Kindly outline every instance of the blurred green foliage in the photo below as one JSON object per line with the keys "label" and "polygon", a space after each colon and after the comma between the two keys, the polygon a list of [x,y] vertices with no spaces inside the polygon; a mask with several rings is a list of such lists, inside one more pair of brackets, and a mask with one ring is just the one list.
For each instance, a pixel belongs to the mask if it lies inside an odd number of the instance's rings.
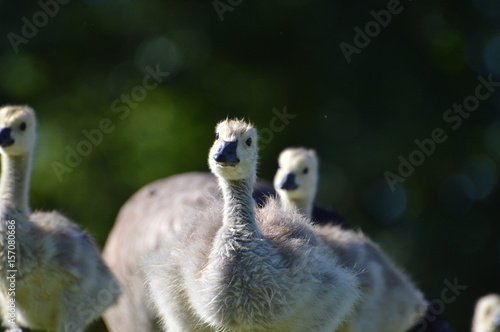
{"label": "blurred green foliage", "polygon": [[[72,1],[54,7],[55,0],[29,1],[1,0],[0,79],[1,104],[28,104],[36,109],[39,120],[39,136],[31,198],[34,209],[62,211],[92,233],[102,246],[120,207],[137,189],[151,181],[177,173],[198,170],[207,171],[206,156],[212,142],[214,123],[226,117],[243,117],[272,132],[261,153],[260,177],[272,180],[278,153],[286,147],[299,145],[316,148],[321,159],[321,184],[317,202],[334,208],[379,243],[412,277],[431,300],[440,298],[445,278],[469,286],[454,302],[445,306],[444,316],[457,331],[468,330],[475,300],[485,293],[500,292],[500,196],[497,171],[500,161],[500,94],[496,90],[454,131],[443,119],[444,112],[474,93],[480,75],[500,81],[500,3],[494,0],[432,1],[401,1],[402,10],[347,62],[339,45],[344,42],[354,46],[357,26],[362,30],[390,2],[370,0],[332,2],[325,0],[232,1],[233,7],[220,15],[211,1],[168,1],[96,0]],[[413,140],[429,138],[435,128],[443,128],[448,138],[392,192],[383,175],[387,171],[397,174],[400,155],[406,158],[417,148]],[[67,165],[68,148],[75,150],[87,138],[81,131],[98,129],[103,118],[111,119],[112,128],[79,162],[57,178],[53,162]],[[148,68],[170,73],[154,89],[143,88]],[[273,130],[273,118],[285,109],[296,117],[280,130]],[[40,14],[49,3],[53,16]],[[103,324],[98,322],[91,331],[105,331]],[[36,33],[24,25],[39,22]]]}

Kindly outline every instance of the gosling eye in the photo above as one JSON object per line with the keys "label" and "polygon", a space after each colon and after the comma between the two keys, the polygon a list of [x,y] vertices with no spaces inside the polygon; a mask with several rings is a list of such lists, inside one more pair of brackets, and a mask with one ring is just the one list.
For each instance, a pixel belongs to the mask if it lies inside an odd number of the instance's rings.
{"label": "gosling eye", "polygon": [[26,128],[26,123],[24,122],[22,122],[19,128],[20,128],[21,131],[24,131]]}
{"label": "gosling eye", "polygon": [[305,169],[304,167],[303,174],[307,174],[309,170],[307,166]]}
{"label": "gosling eye", "polygon": [[247,146],[251,146],[252,144],[252,138],[251,137],[247,139],[245,143],[246,143]]}
{"label": "gosling eye", "polygon": [[218,131],[215,135],[215,138],[216,140],[219,139],[219,135]]}

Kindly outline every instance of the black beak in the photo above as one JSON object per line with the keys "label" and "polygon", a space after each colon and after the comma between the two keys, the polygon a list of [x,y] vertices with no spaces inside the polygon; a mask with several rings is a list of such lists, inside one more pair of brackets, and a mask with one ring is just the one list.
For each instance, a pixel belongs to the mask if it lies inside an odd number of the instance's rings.
{"label": "black beak", "polygon": [[14,142],[14,141],[11,136],[11,128],[9,127],[3,127],[5,128],[0,128],[0,146],[5,147],[12,145]]}
{"label": "black beak", "polygon": [[298,186],[295,180],[295,175],[294,173],[290,173],[286,175],[286,176],[282,181],[279,186],[280,189],[287,190],[294,190],[298,188]]}
{"label": "black beak", "polygon": [[238,159],[236,154],[237,146],[237,141],[231,142],[222,141],[217,152],[213,155],[213,157],[216,162],[230,166],[234,166],[240,162],[239,157]]}

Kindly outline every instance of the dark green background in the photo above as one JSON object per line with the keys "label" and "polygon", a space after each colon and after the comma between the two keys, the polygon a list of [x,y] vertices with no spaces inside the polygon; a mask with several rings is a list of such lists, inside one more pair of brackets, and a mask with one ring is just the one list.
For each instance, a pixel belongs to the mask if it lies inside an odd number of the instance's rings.
{"label": "dark green background", "polygon": [[[46,210],[57,209],[81,224],[103,245],[120,206],[137,189],[155,179],[193,170],[207,170],[206,158],[215,123],[227,116],[248,118],[259,128],[272,128],[274,109],[296,115],[261,149],[260,177],[272,180],[278,154],[284,147],[301,145],[316,148],[321,159],[321,177],[318,202],[334,208],[375,240],[407,271],[430,299],[440,299],[445,279],[469,286],[454,301],[444,306],[444,315],[456,331],[468,331],[475,299],[489,292],[500,292],[500,195],[497,172],[500,161],[500,94],[495,92],[455,130],[442,117],[449,108],[475,93],[479,75],[500,81],[500,4],[495,0],[445,1],[400,1],[400,12],[347,63],[339,46],[342,41],[353,45],[356,26],[363,30],[374,19],[370,12],[386,9],[390,1],[274,0],[232,1],[231,11],[224,12],[222,21],[211,1],[72,1],[59,5],[57,13],[43,22],[43,8],[35,1],[1,0],[0,5],[0,100],[2,104],[29,104],[36,109],[39,120],[39,137],[31,196],[32,208]],[[386,170],[397,174],[400,155],[406,158],[417,148],[413,140],[426,140],[437,127],[446,133],[446,141],[436,145],[434,152],[392,193],[383,177]],[[59,181],[53,168],[54,162],[66,164],[67,148],[75,149],[85,137],[81,131],[97,129],[102,118],[109,118],[115,130],[103,135],[102,141]],[[122,119],[112,108],[126,105],[119,100],[142,84],[148,66],[170,73],[161,84],[128,108],[128,116]],[[36,34],[14,49],[8,37],[21,36],[25,21],[33,22],[34,15],[41,23]],[[106,331],[101,322],[89,330]]]}

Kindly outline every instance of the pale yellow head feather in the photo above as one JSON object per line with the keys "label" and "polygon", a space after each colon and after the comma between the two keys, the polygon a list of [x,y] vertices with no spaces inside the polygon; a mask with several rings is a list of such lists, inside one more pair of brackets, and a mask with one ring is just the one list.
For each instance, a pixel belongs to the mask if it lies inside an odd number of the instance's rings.
{"label": "pale yellow head feather", "polygon": [[27,106],[5,106],[0,109],[0,130],[7,130],[12,141],[0,147],[0,152],[6,154],[13,156],[25,155],[30,153],[33,149],[36,141],[36,118],[34,110]]}
{"label": "pale yellow head feather", "polygon": [[[318,159],[314,150],[302,148],[288,148],[281,152],[278,161],[279,167],[275,176],[274,183],[275,188],[279,193],[280,195],[284,195],[291,200],[313,200],[317,190],[318,174]],[[281,183],[288,174],[294,174],[297,187],[295,190],[283,190],[279,188]]]}
{"label": "pale yellow head feather", "polygon": [[[218,123],[216,127],[216,138],[209,154],[209,165],[211,170],[216,176],[221,177],[227,180],[234,180],[251,179],[252,182],[255,181],[258,156],[258,137],[257,130],[249,123],[242,120],[234,119],[227,119]],[[239,164],[232,166],[224,166],[214,160],[213,156],[218,151],[220,146],[224,142],[237,142],[236,149],[236,154],[239,160]]]}

